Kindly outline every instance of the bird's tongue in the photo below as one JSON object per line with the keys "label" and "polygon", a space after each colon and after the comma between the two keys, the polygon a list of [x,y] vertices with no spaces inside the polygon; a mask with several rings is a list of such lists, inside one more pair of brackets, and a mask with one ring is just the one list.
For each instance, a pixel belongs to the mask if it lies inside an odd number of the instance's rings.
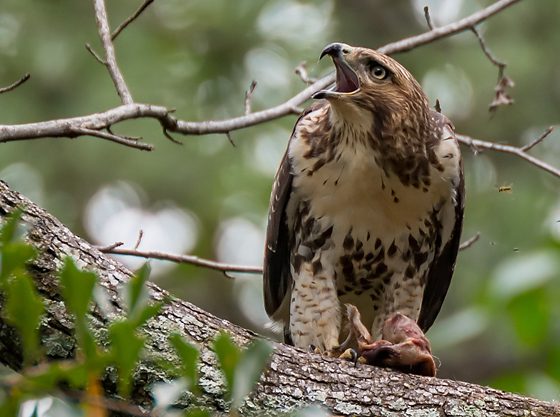
{"label": "bird's tongue", "polygon": [[353,92],[359,89],[359,82],[357,77],[353,70],[350,68],[346,62],[338,59],[334,59],[334,63],[336,68],[336,92],[347,93]]}

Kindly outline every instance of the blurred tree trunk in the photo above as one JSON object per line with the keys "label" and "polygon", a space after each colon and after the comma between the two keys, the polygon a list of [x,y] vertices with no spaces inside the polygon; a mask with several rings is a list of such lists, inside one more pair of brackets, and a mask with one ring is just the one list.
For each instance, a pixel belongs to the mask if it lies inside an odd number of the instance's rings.
{"label": "blurred tree trunk", "polygon": [[[287,346],[278,344],[268,370],[263,375],[257,387],[241,411],[241,416],[258,416],[288,411],[313,403],[327,406],[335,415],[394,416],[560,416],[560,406],[463,382],[413,376],[366,366],[355,366],[338,360],[318,357]],[[75,346],[72,324],[59,295],[56,273],[66,256],[72,256],[82,268],[95,271],[109,295],[116,312],[108,317],[97,308],[91,310],[91,322],[96,334],[102,334],[108,322],[123,313],[123,304],[118,289],[132,275],[124,266],[103,254],[70,231],[56,219],[0,181],[0,218],[19,206],[25,207],[24,219],[28,226],[28,240],[39,249],[41,256],[30,266],[38,287],[45,300],[47,311],[41,330],[43,346],[49,359],[67,359],[74,355]],[[173,297],[155,285],[149,284],[151,295],[155,300],[169,299],[162,313],[147,325],[146,360],[137,368],[132,399],[137,404],[151,405],[147,388],[152,382],[169,380],[169,376],[155,365],[161,359],[173,364],[176,359],[167,341],[168,334],[177,331],[201,349],[200,383],[203,394],[197,402],[221,414],[228,408],[222,396],[224,385],[209,344],[219,330],[226,330],[241,346],[257,336],[225,320],[215,317],[191,304]],[[14,370],[21,369],[21,349],[13,330],[0,320],[0,360]],[[115,395],[116,382],[108,376],[104,382],[108,395]],[[181,400],[180,406],[189,407],[189,397]]]}

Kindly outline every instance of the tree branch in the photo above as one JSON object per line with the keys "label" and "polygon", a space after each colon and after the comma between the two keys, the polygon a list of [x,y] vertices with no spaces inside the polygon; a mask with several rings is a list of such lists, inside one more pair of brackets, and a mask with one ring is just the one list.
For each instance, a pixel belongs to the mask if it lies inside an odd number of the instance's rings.
{"label": "tree branch", "polygon": [[31,74],[27,73],[26,74],[16,81],[8,86],[1,88],[0,89],[0,94],[2,94],[10,91],[16,88],[25,82],[30,79],[30,75]]}
{"label": "tree branch", "polygon": [[115,29],[111,35],[111,39],[113,42],[126,27],[140,16],[144,11],[154,0],[145,0],[133,14],[126,19]]}
{"label": "tree branch", "polygon": [[[475,152],[479,152],[482,150],[490,150],[498,152],[510,154],[518,157],[543,170],[557,177],[560,177],[560,169],[556,168],[545,162],[525,152],[524,148],[521,148],[510,145],[506,145],[488,141],[477,139],[463,135],[457,135],[458,141],[470,147]],[[548,135],[544,135],[544,137],[538,141],[540,142]],[[535,145],[531,143],[529,149]]]}
{"label": "tree branch", "polygon": [[[334,72],[318,80],[285,102],[271,108],[224,120],[195,122],[179,120],[170,116],[171,110],[158,106],[146,104],[134,103],[117,65],[104,4],[104,0],[94,0],[99,31],[106,54],[106,60],[98,59],[107,67],[124,105],[103,112],[85,116],[18,125],[0,125],[0,142],[51,137],[75,137],[68,124],[79,127],[97,130],[106,128],[116,123],[135,118],[154,118],[159,120],[166,136],[171,139],[168,132],[180,133],[186,135],[199,135],[215,133],[227,134],[232,131],[274,120],[290,114],[297,114],[301,111],[299,107],[316,92],[327,87],[334,82]],[[407,51],[417,47],[471,28],[475,25],[514,4],[520,0],[501,0],[459,21],[380,47],[379,51],[389,54]]]}
{"label": "tree branch", "polygon": [[109,245],[111,246],[98,248],[99,251],[107,254],[124,255],[139,257],[149,259],[154,259],[170,261],[176,263],[180,263],[189,264],[215,270],[225,272],[252,273],[259,274],[263,272],[262,266],[240,265],[223,263],[202,258],[192,255],[185,255],[173,254],[157,251],[145,251],[134,249],[130,249],[120,248],[119,246]]}
{"label": "tree branch", "polygon": [[[275,344],[275,351],[268,369],[261,377],[259,384],[240,411],[240,416],[258,416],[289,412],[295,408],[318,403],[328,408],[336,415],[411,415],[434,416],[484,415],[550,417],[560,415],[560,405],[549,403],[463,382],[414,376],[363,365],[355,366],[347,362],[314,354],[282,344]],[[100,285],[107,292],[115,312],[108,318],[96,307],[91,308],[89,320],[94,334],[105,334],[109,323],[126,313],[120,287],[131,278],[131,273],[118,262],[107,257],[76,236],[56,219],[0,181],[0,219],[17,207],[24,207],[24,220],[27,224],[27,238],[41,253],[29,268],[45,301],[46,316],[41,325],[42,344],[48,360],[71,359],[75,352],[74,325],[60,298],[57,275],[66,256],[72,256],[81,267],[97,272]],[[148,283],[149,296],[156,301],[168,300],[165,308],[158,316],[148,322],[146,329],[145,360],[136,368],[131,401],[145,407],[151,404],[148,387],[155,382],[173,378],[155,363],[178,364],[174,351],[167,341],[170,333],[178,333],[198,346],[201,352],[200,383],[202,393],[199,404],[221,412],[228,407],[223,401],[224,383],[210,347],[213,339],[220,331],[227,331],[238,344],[244,345],[254,338],[255,334],[208,313],[191,304],[171,296],[153,283]],[[21,346],[13,331],[0,314],[0,361],[15,370],[21,370]],[[114,379],[107,376],[104,387],[108,395],[116,395]],[[181,408],[192,406],[192,396],[180,398],[177,406]]]}
{"label": "tree branch", "polygon": [[115,51],[111,36],[105,4],[104,0],[94,0],[95,15],[99,33],[105,52],[105,63],[120,98],[123,104],[128,104],[133,103],[133,99],[122,74],[117,64]]}

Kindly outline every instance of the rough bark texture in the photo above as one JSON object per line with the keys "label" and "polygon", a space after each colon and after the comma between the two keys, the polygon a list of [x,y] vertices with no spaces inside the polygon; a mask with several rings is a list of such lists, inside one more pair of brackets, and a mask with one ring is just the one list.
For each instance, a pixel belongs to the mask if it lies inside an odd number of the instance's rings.
{"label": "rough bark texture", "polygon": [[[325,358],[286,346],[278,344],[270,366],[242,410],[242,416],[258,416],[286,412],[310,403],[324,405],[338,415],[385,416],[560,416],[560,406],[471,384],[448,380],[411,376],[363,365],[355,366],[338,360]],[[25,206],[24,220],[29,226],[28,239],[41,251],[41,256],[31,267],[40,291],[45,298],[47,313],[42,324],[42,341],[49,359],[59,359],[72,357],[75,347],[72,324],[61,301],[55,276],[65,256],[71,256],[83,267],[94,271],[100,276],[100,283],[109,293],[116,312],[108,317],[95,308],[91,313],[91,323],[102,341],[107,323],[122,313],[122,301],[117,290],[132,275],[124,266],[109,258],[75,235],[56,219],[0,181],[0,219],[17,206]],[[227,330],[239,344],[245,344],[256,335],[225,320],[215,317],[191,304],[175,298],[151,283],[151,296],[156,300],[168,299],[169,301],[161,314],[149,323],[146,333],[148,337],[146,360],[140,365],[135,375],[134,401],[140,404],[149,404],[150,400],[145,388],[152,382],[169,379],[169,375],[153,365],[160,358],[173,363],[176,359],[166,340],[170,332],[179,332],[199,346],[202,360],[200,370],[204,404],[220,413],[228,408],[222,398],[223,382],[208,344],[219,330]],[[0,320],[0,361],[17,370],[21,365],[20,346],[12,330]],[[112,394],[116,386],[110,375],[105,382],[106,389]],[[185,395],[181,405],[187,407],[192,399]]]}

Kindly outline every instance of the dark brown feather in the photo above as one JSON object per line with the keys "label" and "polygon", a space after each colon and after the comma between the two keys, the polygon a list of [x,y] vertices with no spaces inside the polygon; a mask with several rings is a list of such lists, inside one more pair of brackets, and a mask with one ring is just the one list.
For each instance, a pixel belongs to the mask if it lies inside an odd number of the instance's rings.
{"label": "dark brown feather", "polygon": [[265,307],[267,313],[271,316],[279,308],[286,293],[291,285],[289,242],[289,234],[286,216],[286,208],[292,188],[292,176],[289,158],[286,150],[276,175],[271,196],[267,229],[264,262],[263,280]]}
{"label": "dark brown feather", "polygon": [[[463,166],[461,160],[460,165],[460,175],[459,182],[455,189],[456,193],[455,204],[455,224],[450,239],[440,252],[435,257],[429,270],[420,313],[418,320],[418,325],[425,332],[429,329],[435,320],[440,310],[448,290],[454,270],[457,256],[459,248],[462,228],[464,207],[464,183]],[[438,120],[442,124],[447,124],[453,131],[453,127],[451,123],[445,116],[434,112]]]}
{"label": "dark brown feather", "polygon": [[[290,199],[292,188],[292,178],[291,165],[288,154],[288,150],[286,150],[276,174],[270,200],[266,238],[263,277],[263,282],[265,309],[269,316],[273,316],[280,306],[291,285],[290,260],[289,242],[290,238],[289,226],[287,222],[286,207]],[[292,138],[301,119],[311,112],[325,105],[325,101],[319,101],[304,111],[299,117],[294,126],[290,139]]]}

